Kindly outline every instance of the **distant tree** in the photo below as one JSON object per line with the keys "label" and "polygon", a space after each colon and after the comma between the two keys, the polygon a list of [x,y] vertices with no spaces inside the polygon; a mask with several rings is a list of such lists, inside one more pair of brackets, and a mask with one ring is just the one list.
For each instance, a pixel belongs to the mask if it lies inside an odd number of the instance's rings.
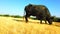
{"label": "distant tree", "polygon": [[60,22],[60,18],[55,16],[54,17],[53,21],[58,22]]}

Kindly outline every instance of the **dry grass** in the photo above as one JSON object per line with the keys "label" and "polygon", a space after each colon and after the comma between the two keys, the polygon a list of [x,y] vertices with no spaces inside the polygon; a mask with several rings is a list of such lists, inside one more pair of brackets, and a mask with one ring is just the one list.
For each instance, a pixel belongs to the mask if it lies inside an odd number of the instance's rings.
{"label": "dry grass", "polygon": [[[60,34],[60,23],[55,23],[54,21],[53,25],[43,24],[39,24],[39,21],[37,20],[31,20],[30,18],[28,23],[24,23],[26,22],[21,18],[17,18],[7,17],[0,17],[0,34]],[[56,25],[57,25],[57,26],[56,27]],[[58,26],[59,26],[59,27],[58,28]]]}

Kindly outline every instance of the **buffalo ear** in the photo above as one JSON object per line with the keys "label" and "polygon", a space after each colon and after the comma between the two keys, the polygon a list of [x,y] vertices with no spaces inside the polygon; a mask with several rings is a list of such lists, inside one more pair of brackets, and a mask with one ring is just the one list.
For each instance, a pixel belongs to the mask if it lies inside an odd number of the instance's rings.
{"label": "buffalo ear", "polygon": [[34,5],[30,4],[29,4],[30,7]]}

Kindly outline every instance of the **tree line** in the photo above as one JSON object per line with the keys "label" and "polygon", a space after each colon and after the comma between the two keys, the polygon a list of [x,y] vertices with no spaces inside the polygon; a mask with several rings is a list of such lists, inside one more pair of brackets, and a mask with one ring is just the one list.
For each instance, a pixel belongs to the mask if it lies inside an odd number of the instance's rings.
{"label": "tree line", "polygon": [[[11,15],[5,14],[7,15],[0,15],[0,16],[9,17],[19,18],[23,18],[23,16],[17,15]],[[53,21],[56,22],[60,22],[60,17],[55,17],[55,15]],[[38,19],[31,17],[30,16],[31,19],[36,20]]]}

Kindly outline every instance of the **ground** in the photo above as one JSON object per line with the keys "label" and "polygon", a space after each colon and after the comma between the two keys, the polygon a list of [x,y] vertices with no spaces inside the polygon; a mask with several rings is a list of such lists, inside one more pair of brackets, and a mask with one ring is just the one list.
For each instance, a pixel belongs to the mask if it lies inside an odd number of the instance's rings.
{"label": "ground", "polygon": [[46,24],[42,23],[44,24],[40,24],[39,21],[40,20],[35,20],[29,19],[29,22],[27,24],[23,18],[18,18],[8,17],[4,17],[0,16],[0,34],[60,34],[60,23],[58,22],[53,22],[53,24],[52,25]]}

